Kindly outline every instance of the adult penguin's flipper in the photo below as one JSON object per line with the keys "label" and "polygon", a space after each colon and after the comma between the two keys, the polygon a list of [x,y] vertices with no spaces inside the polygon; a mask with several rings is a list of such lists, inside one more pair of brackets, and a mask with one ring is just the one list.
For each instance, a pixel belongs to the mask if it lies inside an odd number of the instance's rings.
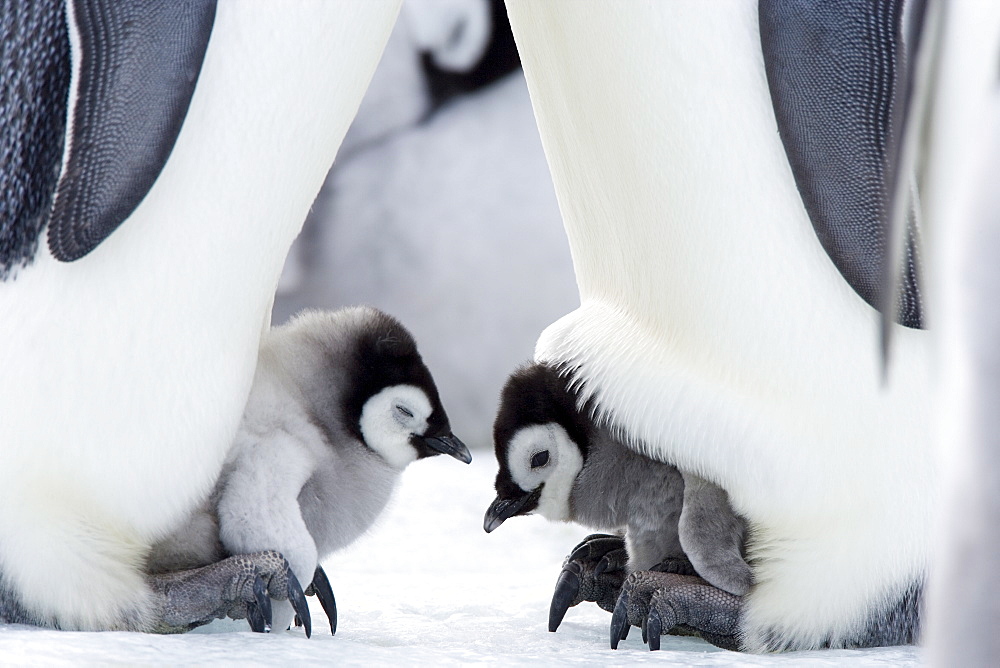
{"label": "adult penguin's flipper", "polygon": [[46,224],[58,178],[63,148],[70,74],[70,48],[61,0],[38,0],[0,3],[0,281],[10,278],[17,267],[30,263],[36,252],[39,238]]}
{"label": "adult penguin's flipper", "polygon": [[172,150],[189,107],[212,30],[216,0],[67,0],[67,12],[72,49],[74,82],[71,94],[66,154],[50,221],[48,240],[50,250],[58,260],[71,261],[85,256],[106,238],[135,210],[157,179]]}
{"label": "adult penguin's flipper", "polygon": [[[760,30],[766,73],[780,133],[802,199],[821,243],[845,279],[866,302],[878,309],[894,301],[883,295],[882,269],[890,255],[889,220],[897,179],[911,179],[900,167],[899,152],[910,79],[908,73],[915,38],[909,34],[903,20],[919,22],[920,2],[904,11],[904,0],[759,0]],[[922,327],[923,315],[919,283],[919,241],[911,210],[903,257],[897,321],[910,327]]]}

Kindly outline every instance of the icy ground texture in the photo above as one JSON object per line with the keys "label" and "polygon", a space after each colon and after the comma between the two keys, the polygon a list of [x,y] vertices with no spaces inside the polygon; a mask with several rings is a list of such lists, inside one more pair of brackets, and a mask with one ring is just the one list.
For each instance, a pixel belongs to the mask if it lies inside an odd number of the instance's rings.
{"label": "icy ground texture", "polygon": [[314,636],[307,640],[301,630],[252,635],[241,622],[215,623],[202,632],[178,636],[157,636],[128,633],[74,633],[39,630],[21,626],[0,626],[0,664],[143,664],[311,665],[335,663],[340,666],[523,665],[605,666],[644,663],[693,666],[919,666],[919,650],[909,647],[851,651],[820,651],[756,657],[720,650],[696,639],[664,637],[661,652],[648,653],[636,628],[615,652],[608,647],[609,615],[592,605],[572,608],[556,634],[546,632],[548,601],[564,555],[587,531],[574,525],[549,523],[537,517],[513,518],[489,536],[482,531],[482,516],[493,496],[492,483],[495,467],[491,453],[479,451],[471,468],[441,457],[420,461],[408,467],[393,504],[373,531],[345,552],[333,556],[324,564],[337,598],[341,622],[336,636],[330,636],[321,607],[311,598]]}

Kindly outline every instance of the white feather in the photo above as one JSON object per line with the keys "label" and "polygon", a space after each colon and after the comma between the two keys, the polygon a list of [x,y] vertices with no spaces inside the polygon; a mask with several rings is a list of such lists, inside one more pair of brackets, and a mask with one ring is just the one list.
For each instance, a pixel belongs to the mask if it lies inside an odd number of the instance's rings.
{"label": "white feather", "polygon": [[850,289],[820,246],[800,199],[778,135],[763,69],[755,1],[636,3],[510,2],[509,10],[573,255],[582,306],[545,330],[537,343],[536,360],[572,369],[583,401],[593,397],[600,417],[618,429],[636,449],[707,478],[728,490],[734,509],[752,522],[756,586],[746,602],[743,626],[747,648],[762,649],[769,635],[798,649],[841,640],[858,630],[871,608],[903,591],[927,569],[930,513],[937,497],[929,448],[927,334],[899,328],[890,385],[880,387],[875,313]]}
{"label": "white feather", "polygon": [[399,470],[416,460],[418,453],[409,440],[412,434],[425,434],[428,419],[433,409],[424,391],[412,385],[397,385],[385,388],[368,399],[363,406],[360,419],[360,427],[365,443],[373,450],[383,457],[390,465]]}
{"label": "white feather", "polygon": [[[573,443],[565,429],[555,422],[525,427],[517,431],[510,440],[507,451],[508,465],[513,481],[523,490],[530,492],[543,485],[536,512],[547,519],[557,521],[568,521],[570,517],[570,497],[575,481],[583,466],[583,460],[579,447]],[[532,456],[544,451],[549,453],[548,460],[543,466],[531,468]]]}

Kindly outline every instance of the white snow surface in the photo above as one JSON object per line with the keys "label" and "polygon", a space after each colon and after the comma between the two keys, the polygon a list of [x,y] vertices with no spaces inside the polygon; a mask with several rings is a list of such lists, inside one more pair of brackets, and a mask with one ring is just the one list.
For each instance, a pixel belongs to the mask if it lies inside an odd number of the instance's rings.
{"label": "white snow surface", "polygon": [[369,534],[347,549],[323,562],[337,598],[340,619],[337,635],[331,637],[322,607],[311,597],[313,636],[308,640],[301,629],[263,634],[252,634],[244,622],[220,621],[187,635],[159,636],[134,633],[78,633],[44,630],[18,625],[0,626],[0,665],[268,665],[411,666],[496,665],[606,666],[644,664],[699,666],[919,666],[920,651],[913,647],[818,651],[759,656],[723,651],[697,639],[664,636],[660,652],[648,652],[636,628],[615,652],[608,645],[610,615],[589,603],[571,609],[557,633],[546,632],[549,599],[564,556],[589,531],[576,525],[551,523],[539,517],[513,518],[488,536],[482,529],[483,514],[493,497],[492,483],[496,468],[491,452],[477,451],[471,467],[441,456],[417,462],[406,469],[392,504]]}

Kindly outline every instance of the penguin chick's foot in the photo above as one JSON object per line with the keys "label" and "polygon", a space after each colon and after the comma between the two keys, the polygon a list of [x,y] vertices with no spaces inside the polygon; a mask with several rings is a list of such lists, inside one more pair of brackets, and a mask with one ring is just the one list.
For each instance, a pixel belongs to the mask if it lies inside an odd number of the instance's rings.
{"label": "penguin chick's foot", "polygon": [[630,625],[642,627],[644,641],[648,643],[650,651],[660,649],[660,635],[670,632],[685,635],[696,634],[715,645],[727,649],[738,650],[738,622],[743,598],[712,586],[697,576],[651,571],[637,571],[626,577],[613,613],[610,634],[612,649],[617,649],[619,641],[627,635]]}
{"label": "penguin chick's foot", "polygon": [[311,635],[311,619],[303,590],[284,557],[276,551],[265,551],[250,554],[236,555],[204,567],[168,573],[147,575],[147,582],[159,601],[159,618],[152,631],[160,633],[181,633],[226,616],[236,619],[247,619],[254,632],[269,632],[271,624],[271,599],[290,601],[296,613],[303,623],[307,637]]}
{"label": "penguin chick's foot", "polygon": [[612,612],[625,576],[625,568],[628,558],[623,537],[604,534],[592,534],[577,545],[565,561],[557,581],[550,606],[549,621],[549,632],[556,632],[568,609],[585,601],[595,602],[604,610]]}

